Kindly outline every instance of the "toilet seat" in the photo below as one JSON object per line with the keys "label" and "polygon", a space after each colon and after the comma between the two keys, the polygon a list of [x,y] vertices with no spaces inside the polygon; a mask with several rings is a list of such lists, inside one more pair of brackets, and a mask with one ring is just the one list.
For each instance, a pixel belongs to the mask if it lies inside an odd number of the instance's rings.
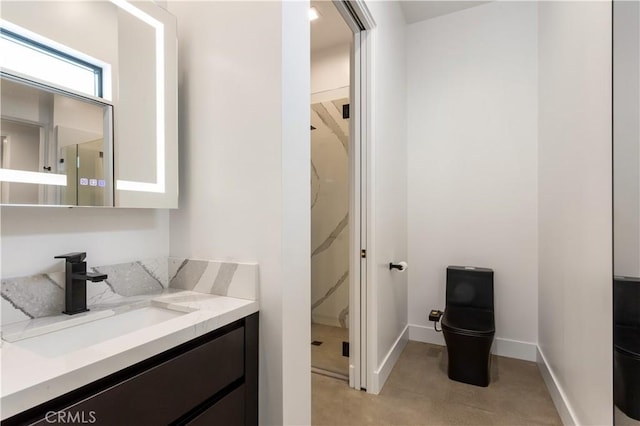
{"label": "toilet seat", "polygon": [[458,307],[451,306],[447,308],[441,321],[442,329],[455,333],[472,336],[490,336],[495,334],[494,312],[489,310]]}

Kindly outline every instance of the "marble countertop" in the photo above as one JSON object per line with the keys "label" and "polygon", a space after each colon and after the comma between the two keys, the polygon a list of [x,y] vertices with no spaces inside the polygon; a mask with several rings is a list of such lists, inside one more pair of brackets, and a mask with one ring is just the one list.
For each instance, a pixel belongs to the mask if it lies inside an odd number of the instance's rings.
{"label": "marble countertop", "polygon": [[[1,384],[0,391],[0,416],[2,420],[73,390],[235,321],[258,311],[258,301],[173,289],[169,289],[162,292],[146,296],[138,296],[128,301],[114,305],[92,306],[90,313],[73,316],[62,315],[29,320],[2,327],[3,339],[0,349]],[[44,330],[56,330],[69,321],[88,322],[84,317],[99,319],[146,306],[155,306],[167,308],[185,313],[157,324],[144,327],[86,347],[68,351],[62,350],[53,356],[21,347],[16,340],[40,333]]]}

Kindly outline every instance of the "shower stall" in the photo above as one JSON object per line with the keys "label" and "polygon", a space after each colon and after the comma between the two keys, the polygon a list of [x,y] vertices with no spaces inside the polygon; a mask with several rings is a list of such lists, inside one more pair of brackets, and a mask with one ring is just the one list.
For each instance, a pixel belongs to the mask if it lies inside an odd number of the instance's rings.
{"label": "shower stall", "polygon": [[349,283],[349,104],[348,87],[312,95],[311,116],[311,276],[312,368],[348,379],[349,364],[348,351]]}

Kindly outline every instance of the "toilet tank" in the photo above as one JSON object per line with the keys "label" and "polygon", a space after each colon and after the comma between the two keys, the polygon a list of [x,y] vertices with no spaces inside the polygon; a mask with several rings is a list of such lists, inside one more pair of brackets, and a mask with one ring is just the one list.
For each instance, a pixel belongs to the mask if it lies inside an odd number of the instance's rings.
{"label": "toilet tank", "polygon": [[494,270],[487,268],[474,267],[466,266],[448,266],[447,271],[446,296],[446,307],[461,307],[494,311]]}

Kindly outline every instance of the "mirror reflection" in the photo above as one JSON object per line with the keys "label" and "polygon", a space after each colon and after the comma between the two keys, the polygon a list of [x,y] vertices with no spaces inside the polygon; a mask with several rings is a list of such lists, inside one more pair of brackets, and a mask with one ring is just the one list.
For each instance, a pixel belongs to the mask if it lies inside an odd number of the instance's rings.
{"label": "mirror reflection", "polygon": [[112,119],[112,107],[96,100],[87,99],[44,86],[3,75],[0,81],[0,101],[2,105],[0,127],[0,163],[3,180],[0,186],[0,201],[4,204],[41,205],[113,206],[113,167],[111,151],[112,141],[111,123]]}
{"label": "mirror reflection", "polygon": [[614,238],[613,321],[614,401],[615,424],[620,425],[640,425],[640,2],[615,1],[613,12],[613,68],[614,72],[613,111],[613,186],[614,202],[613,217]]}

